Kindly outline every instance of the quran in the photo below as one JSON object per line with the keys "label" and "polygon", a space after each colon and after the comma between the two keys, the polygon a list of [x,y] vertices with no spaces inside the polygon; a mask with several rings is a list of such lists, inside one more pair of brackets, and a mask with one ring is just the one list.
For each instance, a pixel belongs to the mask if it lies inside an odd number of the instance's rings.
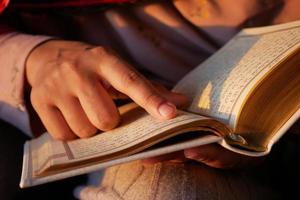
{"label": "quran", "polygon": [[25,143],[22,174],[20,187],[28,187],[94,171],[118,164],[134,160],[146,158],[207,144],[216,143],[231,151],[249,156],[262,156],[269,153],[274,143],[296,122],[300,115],[300,20],[291,23],[255,28],[244,29],[213,55],[185,76],[174,86],[173,91],[183,93],[189,98],[190,102],[186,109],[178,111],[177,117],[163,121],[153,118],[140,107],[133,103],[127,104],[119,108],[121,116],[121,122],[119,126],[112,130],[100,133],[90,138],[76,140],[65,142],[52,139],[48,133],[42,135]]}

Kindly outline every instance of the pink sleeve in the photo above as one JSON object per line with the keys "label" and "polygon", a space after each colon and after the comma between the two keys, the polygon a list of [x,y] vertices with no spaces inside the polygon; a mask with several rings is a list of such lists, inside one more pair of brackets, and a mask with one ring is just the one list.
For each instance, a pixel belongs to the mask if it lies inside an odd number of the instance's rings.
{"label": "pink sleeve", "polygon": [[14,107],[23,107],[24,103],[23,95],[24,87],[24,78],[25,64],[27,57],[34,47],[43,42],[50,39],[50,37],[44,36],[36,36],[23,34],[13,32],[0,35],[0,101],[5,102],[10,105]]}
{"label": "pink sleeve", "polygon": [[24,93],[23,95],[24,90],[25,74],[25,63],[28,56],[31,51],[39,44],[52,38],[51,37],[45,36],[38,36],[23,34],[15,32],[9,32],[11,33],[0,34],[0,119],[8,122],[22,130],[24,132],[30,135],[31,131],[30,129],[28,115],[25,108]]}

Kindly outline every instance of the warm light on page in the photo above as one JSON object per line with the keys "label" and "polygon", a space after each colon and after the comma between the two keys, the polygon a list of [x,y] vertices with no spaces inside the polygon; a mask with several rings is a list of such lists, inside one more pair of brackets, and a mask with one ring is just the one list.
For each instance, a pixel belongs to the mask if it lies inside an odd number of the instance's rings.
{"label": "warm light on page", "polygon": [[211,100],[210,100],[213,87],[212,83],[210,81],[205,88],[200,96],[200,98],[198,102],[198,108],[203,109],[210,109]]}

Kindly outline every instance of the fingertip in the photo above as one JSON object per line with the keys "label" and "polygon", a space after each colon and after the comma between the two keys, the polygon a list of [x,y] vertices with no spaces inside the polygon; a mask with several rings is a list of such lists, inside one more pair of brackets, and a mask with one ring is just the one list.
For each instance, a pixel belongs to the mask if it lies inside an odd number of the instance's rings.
{"label": "fingertip", "polygon": [[163,103],[159,106],[158,111],[162,118],[163,117],[165,119],[169,119],[175,117],[177,112],[176,106],[173,103],[169,102],[165,102]]}
{"label": "fingertip", "polygon": [[92,127],[88,127],[85,129],[80,130],[77,132],[74,133],[80,138],[89,138],[96,135],[98,133],[98,129],[93,126]]}

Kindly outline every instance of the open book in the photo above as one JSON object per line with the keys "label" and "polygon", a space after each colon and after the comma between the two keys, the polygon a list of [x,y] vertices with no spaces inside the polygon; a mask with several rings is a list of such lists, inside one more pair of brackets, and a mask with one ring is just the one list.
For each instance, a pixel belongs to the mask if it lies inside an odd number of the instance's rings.
{"label": "open book", "polygon": [[113,130],[101,133],[91,138],[74,140],[67,142],[55,141],[47,133],[26,143],[24,149],[23,171],[20,186],[27,187],[94,171],[114,165],[133,160],[156,156],[184,149],[212,143],[217,143],[232,151],[250,156],[263,156],[270,152],[272,146],[300,116],[300,21],[284,24],[259,28],[245,29],[238,34],[216,53],[188,74],[172,90],[188,95],[190,102],[189,107],[184,111],[179,111],[176,118],[165,121],[155,119],[146,113],[143,109],[132,103],[119,108],[122,121],[119,127]]}

